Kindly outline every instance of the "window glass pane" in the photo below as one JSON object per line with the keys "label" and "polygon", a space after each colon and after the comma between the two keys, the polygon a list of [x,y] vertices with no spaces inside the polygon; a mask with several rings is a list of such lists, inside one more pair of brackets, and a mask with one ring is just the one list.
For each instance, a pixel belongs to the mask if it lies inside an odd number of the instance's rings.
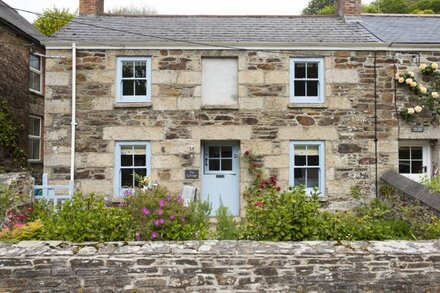
{"label": "window glass pane", "polygon": [[420,173],[424,173],[423,166],[423,162],[421,161],[412,161],[411,167],[412,167],[411,173],[419,174]]}
{"label": "window glass pane", "polygon": [[40,136],[40,122],[41,120],[37,118],[32,118],[33,123],[33,127],[31,128],[32,130],[32,134],[30,135],[39,136]]}
{"label": "window glass pane", "polygon": [[307,188],[319,187],[319,169],[317,168],[311,168],[307,169]]}
{"label": "window glass pane", "polygon": [[305,179],[306,169],[300,168],[295,168],[294,171],[294,184],[295,186],[300,185],[305,185]]}
{"label": "window glass pane", "polygon": [[295,66],[295,71],[294,78],[305,78],[306,76],[306,63],[296,62],[295,61],[294,68]]}
{"label": "window glass pane", "polygon": [[[145,169],[136,169],[134,170],[135,174],[136,174],[142,177],[148,176],[147,175],[147,170]],[[138,186],[139,186],[139,182],[136,178],[136,175],[135,178],[135,185]]]}
{"label": "window glass pane", "polygon": [[305,89],[306,85],[306,81],[296,81],[298,80],[294,81],[294,95],[300,97],[307,95],[306,94],[306,90]]}
{"label": "window glass pane", "polygon": [[294,158],[295,162],[295,166],[305,166],[306,164],[306,146],[304,145],[296,145],[294,148],[294,154],[295,154]]}
{"label": "window glass pane", "polygon": [[228,146],[224,146],[222,147],[221,148],[221,157],[224,158],[232,158],[232,147]]}
{"label": "window glass pane", "polygon": [[122,81],[123,91],[123,95],[126,96],[133,96],[134,94],[134,81],[132,80],[124,80]]}
{"label": "window glass pane", "polygon": [[410,171],[410,162],[408,161],[399,161],[399,173],[406,174],[412,173]]}
{"label": "window glass pane", "polygon": [[311,62],[307,63],[307,78],[318,78],[318,62],[310,63]]}
{"label": "window glass pane", "polygon": [[399,150],[399,159],[410,159],[410,148],[408,147],[400,147]]}
{"label": "window glass pane", "polygon": [[38,139],[29,139],[28,146],[28,153],[29,159],[37,160],[40,159],[40,140]]}
{"label": "window glass pane", "polygon": [[30,67],[39,71],[41,70],[40,57],[39,57],[35,55],[30,55]]}
{"label": "window glass pane", "polygon": [[138,61],[136,62],[135,63],[135,77],[139,78],[146,77],[146,62],[142,61]]}
{"label": "window glass pane", "polygon": [[122,62],[122,77],[133,77],[133,62],[129,61],[126,61]]}
{"label": "window glass pane", "polygon": [[222,171],[232,171],[232,159],[222,159],[221,166],[222,167]]}
{"label": "window glass pane", "polygon": [[40,78],[41,78],[40,74],[36,73],[31,71],[30,73],[29,80],[29,88],[39,92],[41,91]]}
{"label": "window glass pane", "polygon": [[313,97],[317,97],[318,95],[318,85],[319,85],[318,81],[307,81],[307,96]]}
{"label": "window glass pane", "polygon": [[133,187],[133,169],[121,169],[121,187]]}
{"label": "window glass pane", "polygon": [[134,158],[134,166],[146,166],[146,156],[144,155],[135,155]]}
{"label": "window glass pane", "polygon": [[209,157],[211,158],[215,158],[220,156],[220,151],[219,149],[221,148],[212,146],[210,147],[209,148]]}
{"label": "window glass pane", "polygon": [[418,159],[422,160],[422,147],[411,147],[411,159]]}
{"label": "window glass pane", "polygon": [[146,80],[137,80],[133,83],[135,83],[135,95],[138,96],[145,96],[147,92],[146,85]]}
{"label": "window glass pane", "polygon": [[219,159],[210,159],[209,162],[209,170],[212,171],[219,171],[220,169]]}
{"label": "window glass pane", "polygon": [[319,166],[319,155],[314,155],[312,156],[308,156],[308,166]]}
{"label": "window glass pane", "polygon": [[133,164],[133,148],[130,146],[122,146],[121,149],[121,166],[132,166]]}

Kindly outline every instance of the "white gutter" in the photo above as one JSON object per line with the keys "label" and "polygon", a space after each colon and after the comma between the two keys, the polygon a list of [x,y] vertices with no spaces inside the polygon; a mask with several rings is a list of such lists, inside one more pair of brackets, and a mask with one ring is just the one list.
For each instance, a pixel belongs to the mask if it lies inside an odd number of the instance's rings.
{"label": "white gutter", "polygon": [[[75,142],[76,132],[76,124],[77,126],[76,119],[76,43],[72,43],[72,48],[71,46],[72,52],[72,109],[71,132],[71,151],[70,182],[71,186],[74,186],[75,160],[75,148],[76,140]],[[70,193],[73,193],[73,187],[70,191]]]}

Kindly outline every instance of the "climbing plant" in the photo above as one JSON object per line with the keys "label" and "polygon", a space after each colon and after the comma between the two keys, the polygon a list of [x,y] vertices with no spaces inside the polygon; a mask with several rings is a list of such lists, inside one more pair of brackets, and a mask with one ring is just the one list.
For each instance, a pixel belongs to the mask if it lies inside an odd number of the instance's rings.
{"label": "climbing plant", "polygon": [[440,73],[438,70],[438,63],[424,64],[420,64],[419,69],[424,77],[425,76],[429,81],[429,85],[424,85],[416,80],[415,73],[411,71],[401,72],[396,73],[395,79],[400,86],[405,86],[418,97],[417,104],[412,107],[404,108],[400,109],[400,115],[407,121],[411,121],[419,114],[424,112],[430,114],[434,119],[439,120],[440,116],[440,103],[438,90],[440,90]]}
{"label": "climbing plant", "polygon": [[0,99],[0,148],[4,148],[4,150],[11,153],[15,162],[22,167],[26,167],[27,163],[27,158],[25,153],[19,145],[19,134],[23,127],[15,122],[11,114],[10,110],[6,101]]}

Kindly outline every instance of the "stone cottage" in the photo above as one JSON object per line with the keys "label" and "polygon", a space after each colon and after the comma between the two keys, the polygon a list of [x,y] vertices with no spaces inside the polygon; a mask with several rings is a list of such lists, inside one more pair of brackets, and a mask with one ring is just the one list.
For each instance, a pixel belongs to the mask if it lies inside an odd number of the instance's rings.
{"label": "stone cottage", "polygon": [[[337,16],[114,16],[103,14],[103,0],[80,0],[80,15],[46,43],[48,54],[68,56],[62,60],[49,59],[46,64],[47,77],[45,103],[46,137],[44,167],[52,180],[62,181],[74,179],[77,191],[102,193],[116,200],[136,184],[134,174],[147,175],[179,193],[184,185],[198,186],[202,198],[212,200],[215,211],[220,199],[238,216],[244,207],[239,194],[250,182],[246,164],[240,158],[247,149],[258,156],[268,173],[278,177],[283,188],[304,183],[309,191],[317,186],[323,201],[331,208],[343,208],[354,204],[350,194],[350,187],[358,186],[373,197],[376,193],[376,182],[382,173],[390,169],[400,170],[407,175],[424,173],[429,176],[437,166],[439,129],[428,117],[418,127],[424,132],[412,132],[413,125],[402,121],[396,112],[409,103],[409,95],[405,88],[396,88],[394,78],[396,70],[417,69],[419,62],[440,62],[440,17],[434,16],[362,15],[360,0],[339,0]],[[423,168],[404,168],[409,164]]]}
{"label": "stone cottage", "polygon": [[[34,176],[40,178],[43,170],[43,127],[44,105],[44,58],[45,50],[40,41],[44,39],[43,35],[13,9],[1,0],[0,2],[0,101],[6,101],[15,123],[22,126],[18,146],[26,152],[30,168]],[[0,172],[20,171],[23,164],[14,157],[14,150],[0,147]]]}

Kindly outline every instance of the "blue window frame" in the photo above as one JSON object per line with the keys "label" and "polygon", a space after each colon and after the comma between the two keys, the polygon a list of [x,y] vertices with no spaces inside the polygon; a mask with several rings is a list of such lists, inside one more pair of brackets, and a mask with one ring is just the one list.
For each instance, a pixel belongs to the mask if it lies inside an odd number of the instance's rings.
{"label": "blue window frame", "polygon": [[324,87],[325,83],[324,76],[324,58],[290,58],[290,103],[324,103],[325,99],[325,92]]}
{"label": "blue window frame", "polygon": [[114,168],[115,172],[114,179],[114,189],[116,196],[123,196],[132,191],[138,184],[134,174],[137,174],[143,176],[151,176],[150,142],[130,141],[115,142],[115,164]]}
{"label": "blue window frame", "polygon": [[317,188],[319,192],[323,195],[325,191],[325,145],[323,141],[292,141],[290,148],[290,186],[296,186],[301,185],[305,186],[307,193],[312,192],[314,188]]}
{"label": "blue window frame", "polygon": [[151,57],[117,57],[117,77],[116,90],[117,102],[126,102],[130,103],[141,102],[151,102]]}

